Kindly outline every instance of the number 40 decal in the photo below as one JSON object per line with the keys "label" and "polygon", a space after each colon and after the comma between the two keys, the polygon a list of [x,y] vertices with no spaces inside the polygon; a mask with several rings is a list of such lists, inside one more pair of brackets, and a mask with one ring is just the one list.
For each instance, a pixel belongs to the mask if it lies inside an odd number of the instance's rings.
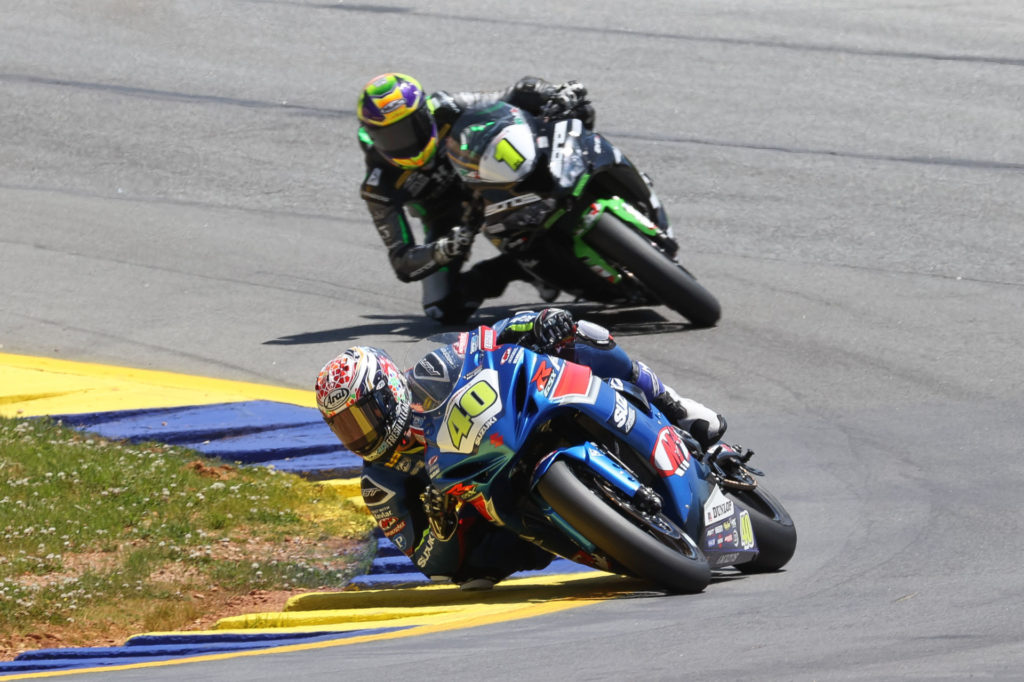
{"label": "number 40 decal", "polygon": [[[490,380],[497,380],[497,371],[487,370],[479,375],[476,381],[464,389],[457,395],[453,397],[446,416],[447,433],[441,435],[439,445],[443,449],[449,449],[459,452],[470,452],[476,444],[478,436],[485,427],[489,425],[490,419],[502,409],[501,401]],[[444,435],[448,436],[448,443],[444,442]]]}

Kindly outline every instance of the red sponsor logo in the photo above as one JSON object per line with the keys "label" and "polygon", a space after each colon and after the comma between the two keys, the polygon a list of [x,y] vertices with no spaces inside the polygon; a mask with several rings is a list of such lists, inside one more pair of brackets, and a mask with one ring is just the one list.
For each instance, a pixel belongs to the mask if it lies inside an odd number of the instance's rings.
{"label": "red sponsor logo", "polygon": [[553,372],[553,368],[548,365],[547,361],[542,360],[530,382],[536,384],[537,390],[543,392],[547,386]]}
{"label": "red sponsor logo", "polygon": [[386,537],[391,538],[398,534],[405,529],[406,525],[406,521],[402,521],[394,527],[383,531],[385,536]]}
{"label": "red sponsor logo", "polygon": [[487,326],[480,326],[479,330],[480,344],[481,349],[485,351],[490,351],[495,349],[495,333],[493,329]]}
{"label": "red sponsor logo", "polygon": [[460,498],[464,498],[469,495],[472,495],[475,491],[475,487],[461,482],[449,489],[448,494]]}
{"label": "red sponsor logo", "polygon": [[572,395],[586,395],[590,386],[591,370],[585,366],[570,362],[566,362],[559,376],[551,397],[557,399]]}
{"label": "red sponsor logo", "polygon": [[651,463],[664,478],[674,475],[683,476],[690,465],[690,455],[687,450],[685,444],[672,426],[668,426],[659,431],[657,443],[651,455]]}
{"label": "red sponsor logo", "polygon": [[482,495],[477,495],[477,496],[469,500],[468,501],[485,520],[493,522],[495,519],[492,515],[488,506]]}

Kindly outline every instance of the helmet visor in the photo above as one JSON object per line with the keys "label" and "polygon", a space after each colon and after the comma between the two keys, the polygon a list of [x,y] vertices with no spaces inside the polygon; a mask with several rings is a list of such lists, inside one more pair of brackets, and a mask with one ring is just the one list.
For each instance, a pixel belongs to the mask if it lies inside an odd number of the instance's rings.
{"label": "helmet visor", "polygon": [[326,420],[332,431],[345,446],[360,457],[373,453],[383,440],[387,428],[390,405],[394,400],[389,388],[385,387],[365,396],[352,405]]}
{"label": "helmet visor", "polygon": [[389,125],[381,126],[365,125],[367,132],[378,150],[388,158],[398,159],[416,158],[436,140],[436,125],[426,106],[422,105],[411,114]]}

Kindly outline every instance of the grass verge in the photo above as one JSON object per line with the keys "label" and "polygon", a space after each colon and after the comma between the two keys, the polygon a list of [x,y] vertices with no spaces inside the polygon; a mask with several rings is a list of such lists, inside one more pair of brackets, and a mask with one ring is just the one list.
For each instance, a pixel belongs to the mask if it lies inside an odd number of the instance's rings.
{"label": "grass verge", "polygon": [[10,660],[21,650],[53,646],[109,645],[117,634],[210,627],[212,617],[258,606],[274,594],[343,587],[354,575],[365,571],[373,556],[372,519],[333,488],[264,467],[235,467],[186,449],[155,443],[114,442],[68,428],[49,419],[0,419],[0,634],[0,660]]}

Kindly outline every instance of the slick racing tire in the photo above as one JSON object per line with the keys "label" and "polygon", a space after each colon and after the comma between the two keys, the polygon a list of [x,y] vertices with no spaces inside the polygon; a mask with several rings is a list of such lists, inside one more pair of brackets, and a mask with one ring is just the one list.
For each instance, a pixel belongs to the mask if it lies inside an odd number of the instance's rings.
{"label": "slick racing tire", "polygon": [[700,284],[689,272],[634,229],[628,226],[615,216],[603,213],[585,237],[586,241],[604,257],[628,270],[636,279],[660,301],[686,318],[696,327],[710,327],[716,324],[721,314],[721,307],[716,298]]}
{"label": "slick racing tire", "polygon": [[574,468],[564,461],[555,461],[540,480],[538,489],[542,497],[563,519],[606,554],[625,567],[635,576],[648,580],[672,592],[681,593],[696,593],[702,591],[710,581],[710,569],[706,558],[694,542],[663,514],[647,515],[636,509],[605,481],[583,467]]}
{"label": "slick racing tire", "polygon": [[792,519],[779,500],[759,485],[751,490],[728,490],[725,494],[741,507],[748,511],[759,553],[754,561],[736,565],[736,569],[744,573],[759,573],[777,571],[787,564],[795,552],[797,537],[795,526]]}

